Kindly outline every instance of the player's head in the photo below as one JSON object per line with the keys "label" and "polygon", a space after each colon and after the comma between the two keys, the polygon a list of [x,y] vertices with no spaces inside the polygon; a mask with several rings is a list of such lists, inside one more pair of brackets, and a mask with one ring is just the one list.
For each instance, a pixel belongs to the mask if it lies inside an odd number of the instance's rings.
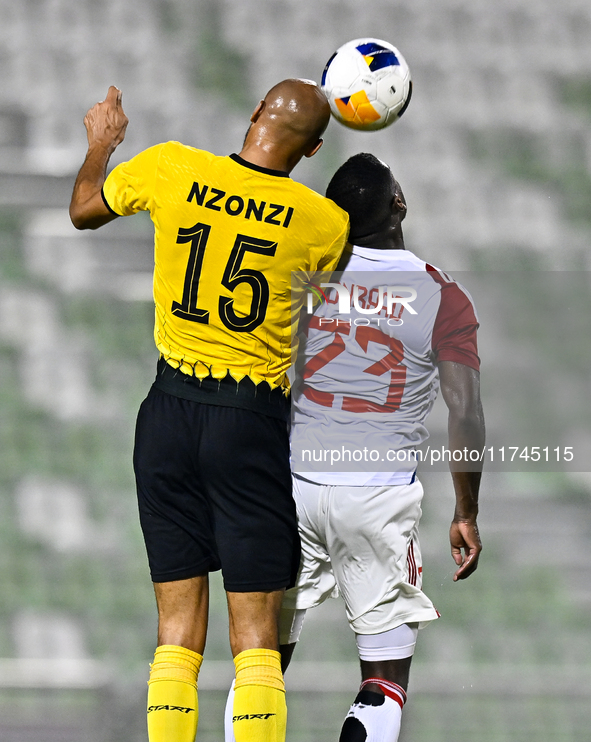
{"label": "player's head", "polygon": [[372,154],[361,153],[351,157],[336,171],[327,188],[326,195],[350,215],[350,243],[362,238],[400,229],[400,224],[406,215],[406,204],[402,190],[388,166]]}
{"label": "player's head", "polygon": [[294,160],[293,166],[304,156],[311,157],[322,145],[322,137],[330,118],[330,108],[325,95],[314,81],[300,79],[286,79],[274,86],[257,106],[251,118],[251,125],[246,136],[245,145],[252,144],[266,148],[280,148],[289,154],[289,159]]}

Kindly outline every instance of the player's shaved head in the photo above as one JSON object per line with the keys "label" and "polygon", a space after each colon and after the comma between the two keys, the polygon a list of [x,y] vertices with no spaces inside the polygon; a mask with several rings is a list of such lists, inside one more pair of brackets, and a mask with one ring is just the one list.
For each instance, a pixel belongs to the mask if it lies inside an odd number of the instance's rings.
{"label": "player's shaved head", "polygon": [[286,79],[274,86],[267,94],[264,99],[265,107],[263,113],[279,128],[302,139],[315,142],[321,137],[327,126],[330,118],[330,108],[325,95],[315,82],[302,79]]}
{"label": "player's shaved head", "polygon": [[321,137],[327,126],[330,118],[330,109],[327,98],[315,82],[302,79],[286,79],[274,86],[256,108],[251,118],[251,126],[247,133],[241,154],[245,159],[280,169],[291,170],[303,156],[311,156],[317,151],[322,142]]}

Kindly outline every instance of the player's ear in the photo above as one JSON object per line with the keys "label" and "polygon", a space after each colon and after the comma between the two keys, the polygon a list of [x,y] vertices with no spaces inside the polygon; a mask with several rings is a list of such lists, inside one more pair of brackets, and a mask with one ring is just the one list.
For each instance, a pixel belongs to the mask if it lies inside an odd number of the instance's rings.
{"label": "player's ear", "polygon": [[261,100],[256,107],[253,112],[250,118],[251,123],[256,123],[256,122],[265,108],[265,101]]}
{"label": "player's ear", "polygon": [[393,200],[393,210],[399,214],[401,222],[405,218],[407,210],[406,202],[397,194]]}
{"label": "player's ear", "polygon": [[323,143],[323,139],[319,139],[315,145],[306,153],[305,152],[305,157],[309,158],[316,154],[322,145]]}

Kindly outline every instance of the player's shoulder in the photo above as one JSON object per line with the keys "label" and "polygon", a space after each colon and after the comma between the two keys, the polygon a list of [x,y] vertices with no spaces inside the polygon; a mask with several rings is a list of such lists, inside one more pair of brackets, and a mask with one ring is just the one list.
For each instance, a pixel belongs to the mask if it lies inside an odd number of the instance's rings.
{"label": "player's shoulder", "polygon": [[449,272],[447,272],[436,266],[428,262],[425,262],[425,270],[430,278],[436,283],[442,286],[456,282]]}
{"label": "player's shoulder", "polygon": [[293,181],[294,187],[313,202],[319,205],[319,207],[324,209],[329,213],[333,213],[337,215],[343,215],[347,216],[345,211],[332,200],[330,199],[306,185],[297,181]]}
{"label": "player's shoulder", "polygon": [[161,153],[173,159],[185,159],[183,158],[197,159],[205,161],[213,161],[221,158],[208,151],[184,144],[175,140],[171,140],[154,146],[154,149],[158,149]]}
{"label": "player's shoulder", "polygon": [[317,227],[341,231],[348,227],[349,221],[349,217],[347,213],[332,200],[303,184],[296,181],[292,181],[296,191],[302,200],[307,203],[309,210],[316,213],[317,217],[316,224]]}
{"label": "player's shoulder", "polygon": [[430,263],[426,262],[425,267],[426,273],[433,282],[438,285],[441,290],[449,293],[452,292],[460,291],[469,297],[469,294],[465,287],[450,273],[439,268]]}
{"label": "player's shoulder", "polygon": [[392,259],[400,263],[403,268],[410,271],[423,272],[427,271],[427,263],[410,250],[406,249],[402,250],[388,251]]}
{"label": "player's shoulder", "polygon": [[355,244],[352,249],[352,253],[347,269],[380,271],[397,271],[410,272],[420,277],[423,273],[426,277],[426,262],[407,249],[380,249],[360,246]]}
{"label": "player's shoulder", "polygon": [[[381,251],[386,253],[385,259],[389,261],[389,269],[410,272],[422,286],[430,286],[432,295],[439,295],[447,301],[458,295],[464,296],[473,303],[469,293],[461,283],[455,279],[453,275],[428,261],[421,258],[406,248],[405,250]],[[360,252],[360,248],[355,247],[354,251]]]}
{"label": "player's shoulder", "polygon": [[130,162],[137,163],[138,166],[146,167],[151,165],[158,166],[164,160],[173,161],[186,159],[189,153],[193,151],[199,151],[175,141],[168,141],[152,145],[142,150],[133,157]]}
{"label": "player's shoulder", "polygon": [[334,214],[339,218],[348,221],[349,219],[347,212],[346,212],[332,200],[326,197],[319,194],[315,194],[321,198],[324,204],[326,209],[330,212]]}
{"label": "player's shoulder", "polygon": [[476,314],[476,308],[474,300],[467,288],[449,273],[438,268],[429,263],[426,263],[426,271],[430,278],[437,286],[440,292],[442,305],[454,307],[454,311],[459,315],[462,308],[468,309]]}

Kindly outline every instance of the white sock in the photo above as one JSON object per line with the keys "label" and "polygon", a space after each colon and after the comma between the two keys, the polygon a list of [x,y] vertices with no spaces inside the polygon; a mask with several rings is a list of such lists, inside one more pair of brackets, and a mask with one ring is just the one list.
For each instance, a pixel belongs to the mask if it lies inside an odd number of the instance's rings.
{"label": "white sock", "polygon": [[[339,742],[397,742],[401,724],[402,708],[406,700],[406,694],[400,686],[385,680],[372,678],[363,683],[357,696],[347,715],[342,728]],[[378,693],[365,690],[364,686],[370,683],[378,684],[384,692],[383,696]]]}
{"label": "white sock", "polygon": [[235,742],[233,727],[233,714],[234,692],[235,680],[233,680],[229,691],[224,714],[224,736],[225,742]]}

